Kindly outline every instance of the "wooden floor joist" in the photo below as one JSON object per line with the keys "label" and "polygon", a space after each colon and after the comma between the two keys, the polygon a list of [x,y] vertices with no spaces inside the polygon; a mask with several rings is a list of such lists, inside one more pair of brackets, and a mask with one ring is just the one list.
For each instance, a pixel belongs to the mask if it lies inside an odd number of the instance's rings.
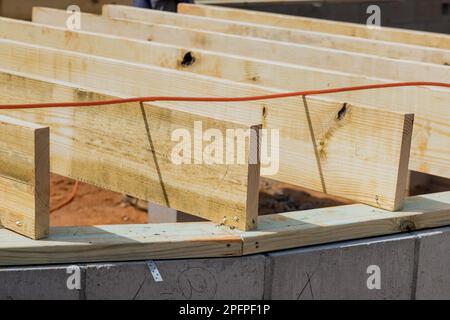
{"label": "wooden floor joist", "polygon": [[[315,89],[322,89],[326,87],[341,87],[389,82],[386,80],[345,73],[276,62],[243,57],[202,50],[183,48],[164,44],[80,31],[71,31],[61,28],[12,19],[0,18],[0,38],[8,39],[116,59],[174,69],[241,82],[251,83],[284,90]],[[448,105],[449,90],[435,90],[434,88],[410,87],[331,94],[326,96],[337,100],[365,104],[383,109],[414,113],[415,117],[409,169],[450,178],[450,143],[446,142],[450,134],[450,124],[444,121],[450,120],[450,109]]]}
{"label": "wooden floor joist", "polygon": [[377,28],[369,28],[365,25],[304,17],[278,14],[256,11],[238,9],[219,6],[193,5],[191,4],[179,3],[177,12],[193,15],[206,17],[248,22],[287,28],[291,28],[336,34],[378,40],[386,41],[446,49],[450,49],[450,35],[442,34],[385,27]]}
{"label": "wooden floor joist", "polygon": [[[258,101],[235,104],[219,103],[200,106],[189,103],[164,103],[165,106],[209,116],[219,117],[225,121],[262,123],[266,128],[279,130],[279,169],[274,157],[270,165],[275,165],[272,178],[361,202],[392,210],[400,209],[406,182],[413,114],[400,113],[327,100],[322,98],[310,97],[306,99],[297,97],[287,99]],[[172,95],[175,91],[178,95],[219,96],[243,96],[276,93],[280,90],[270,89],[166,69],[114,60],[4,40],[0,44],[1,59],[0,64],[1,68],[73,82],[78,85],[115,92],[129,96]]]}
{"label": "wooden floor joist", "polygon": [[[257,136],[251,135],[251,141],[245,145],[245,150],[241,150],[245,157],[243,164],[237,162],[218,164],[196,163],[181,165],[173,161],[172,153],[178,141],[173,139],[174,130],[185,130],[194,140],[196,122],[201,124],[203,130],[213,129],[226,136],[226,130],[245,130],[256,127],[231,123],[162,107],[155,104],[128,103],[119,105],[87,108],[16,110],[5,110],[1,113],[49,126],[51,130],[51,168],[52,172],[115,191],[130,195],[208,219],[216,223],[236,227],[242,230],[250,230],[256,227],[256,218],[258,213],[259,169],[259,162],[249,163],[249,156],[256,153],[259,147]],[[5,72],[0,72],[0,100],[4,103],[39,103],[63,101],[75,101],[104,100],[114,98],[97,90],[92,90],[52,81],[39,80]],[[192,150],[203,152],[201,145],[195,144]],[[0,144],[4,141],[1,135]]]}
{"label": "wooden floor joist", "polygon": [[[157,43],[87,32],[74,32],[59,28],[24,21],[0,18],[0,38],[14,40],[111,58],[175,69],[242,82],[259,84],[264,86],[287,90],[312,89],[322,89],[327,86],[342,87],[388,82],[385,80],[294,65],[242,57],[201,50],[187,49]],[[448,90],[444,91],[427,88],[394,88],[388,89],[334,94],[326,96],[337,100],[363,104],[391,110],[415,113],[415,117],[409,169],[442,176],[450,176],[448,165],[450,161],[450,143],[445,143],[450,133],[450,125],[443,124],[441,119],[450,119],[450,109],[447,102]],[[187,55],[191,60],[187,63]]]}
{"label": "wooden floor joist", "polygon": [[254,37],[266,39],[300,44],[368,54],[397,59],[409,60],[441,64],[441,65],[450,64],[450,50],[446,50],[435,48],[430,48],[383,41],[318,32],[314,32],[297,29],[293,29],[236,21],[218,19],[168,12],[157,10],[151,10],[127,6],[109,5],[104,5],[102,11],[103,15],[112,18],[125,19],[157,24],[163,24],[199,30],[204,30],[250,37]]}
{"label": "wooden floor joist", "polygon": [[2,115],[0,115],[0,224],[9,229],[33,239],[39,239],[47,237],[49,232],[49,200],[50,192],[49,175],[49,128]]}
{"label": "wooden floor joist", "polygon": [[[120,19],[113,19],[101,16],[81,13],[81,30],[86,31],[103,33],[143,40],[160,42],[182,46],[238,55],[260,59],[290,63],[339,71],[355,73],[368,76],[397,80],[412,81],[437,81],[450,82],[450,76],[449,67],[433,64],[379,57],[372,55],[363,54],[297,44],[211,32],[171,26],[146,23]],[[33,21],[55,26],[65,27],[68,16],[67,11],[35,7],[33,11]]]}
{"label": "wooden floor joist", "polygon": [[0,227],[0,266],[61,263],[141,260],[156,259],[200,258],[211,257],[239,256],[276,250],[389,234],[435,227],[450,224],[450,192],[445,192],[407,198],[403,211],[394,213],[375,209],[369,206],[359,204],[270,215],[259,217],[258,231],[249,232],[229,231],[209,222],[181,223],[149,225],[119,225],[84,227],[59,227],[51,228],[49,238],[45,241],[34,241],[20,236]]}

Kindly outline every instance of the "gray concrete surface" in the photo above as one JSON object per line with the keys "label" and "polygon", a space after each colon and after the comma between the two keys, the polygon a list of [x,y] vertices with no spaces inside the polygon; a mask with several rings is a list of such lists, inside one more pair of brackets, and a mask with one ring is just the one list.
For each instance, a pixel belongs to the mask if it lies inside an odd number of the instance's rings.
{"label": "gray concrete surface", "polygon": [[[410,299],[412,294],[414,266],[415,236],[398,235],[376,239],[360,240],[312,247],[267,254],[271,265],[267,270],[270,275],[266,286],[265,299],[295,299],[299,300],[322,299]],[[379,270],[380,287],[370,288],[367,285],[368,280],[372,283],[372,275]]]}
{"label": "gray concrete surface", "polygon": [[154,203],[148,203],[148,223],[163,223],[186,222],[193,222],[206,221],[206,220],[196,216],[192,215],[170,208],[165,207]]}
{"label": "gray concrete surface", "polygon": [[[0,300],[22,300],[26,299],[39,300],[76,300],[84,298],[83,287],[85,280],[85,269],[81,266],[76,266],[79,271],[73,269],[68,269],[69,266],[44,266],[40,267],[28,267],[6,268],[0,268]],[[81,279],[77,290],[77,283],[73,282],[73,278],[70,277],[78,271]],[[69,280],[69,286],[66,284]]]}
{"label": "gray concrete surface", "polygon": [[[80,272],[80,288],[68,288],[67,283],[74,273],[67,273],[69,265],[7,268],[0,268],[0,299],[275,299],[450,299],[450,226],[404,234],[341,242],[243,257],[204,259],[162,260],[155,262],[163,281],[155,281],[146,261],[78,265]],[[378,271],[380,288],[376,288]]]}
{"label": "gray concrete surface", "polygon": [[417,273],[417,281],[415,299],[450,299],[450,228],[441,228],[430,231],[416,233],[419,239]]}
{"label": "gray concrete surface", "polygon": [[208,259],[174,260],[170,261],[164,260],[155,262],[163,281],[159,282],[155,281],[146,262],[106,264],[88,265],[87,273],[86,299],[180,299],[193,300],[198,299],[202,300],[219,299],[263,299],[265,258],[262,254],[245,257]]}

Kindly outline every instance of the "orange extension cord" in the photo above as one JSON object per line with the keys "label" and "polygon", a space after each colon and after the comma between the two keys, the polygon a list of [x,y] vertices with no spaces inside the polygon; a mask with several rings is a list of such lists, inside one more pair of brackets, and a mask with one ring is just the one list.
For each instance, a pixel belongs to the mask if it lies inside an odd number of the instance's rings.
{"label": "orange extension cord", "polygon": [[129,98],[118,99],[98,101],[78,102],[64,102],[48,103],[26,104],[20,104],[0,105],[0,110],[13,109],[57,108],[70,107],[86,107],[117,104],[135,102],[148,102],[165,101],[202,102],[239,102],[274,99],[301,96],[318,95],[343,92],[356,91],[374,89],[399,87],[418,86],[430,86],[450,88],[450,83],[430,82],[401,82],[399,83],[389,83],[359,86],[344,87],[319,90],[298,91],[294,92],[283,93],[253,96],[228,98],[224,97],[185,97],[163,96],[156,96]]}
{"label": "orange extension cord", "polygon": [[[430,82],[401,82],[397,83],[388,83],[360,86],[356,86],[315,90],[301,91],[273,94],[254,96],[225,98],[227,97],[185,97],[163,96],[156,96],[129,98],[98,101],[78,102],[63,102],[49,103],[27,104],[20,104],[0,105],[0,110],[25,109],[48,108],[81,107],[87,107],[137,102],[141,103],[146,102],[166,101],[201,102],[239,102],[263,100],[275,99],[299,96],[319,95],[326,94],[344,92],[397,87],[422,86],[429,86],[450,88],[450,83]],[[67,199],[50,210],[52,212],[61,208],[72,202],[76,195],[79,184],[76,180],[73,190]]]}

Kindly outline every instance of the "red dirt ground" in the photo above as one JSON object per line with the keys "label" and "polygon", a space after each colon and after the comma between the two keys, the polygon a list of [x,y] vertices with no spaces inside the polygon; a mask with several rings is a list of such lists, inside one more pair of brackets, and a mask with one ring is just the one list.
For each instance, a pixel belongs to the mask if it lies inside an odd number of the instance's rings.
{"label": "red dirt ground", "polygon": [[[77,193],[73,201],[64,207],[50,214],[50,222],[52,226],[83,226],[92,225],[115,224],[140,223],[147,223],[147,213],[137,209],[133,206],[122,203],[123,195],[96,187],[88,184],[80,183]],[[67,178],[52,174],[51,181],[51,203],[52,207],[64,201],[70,194],[74,185],[74,181]]]}

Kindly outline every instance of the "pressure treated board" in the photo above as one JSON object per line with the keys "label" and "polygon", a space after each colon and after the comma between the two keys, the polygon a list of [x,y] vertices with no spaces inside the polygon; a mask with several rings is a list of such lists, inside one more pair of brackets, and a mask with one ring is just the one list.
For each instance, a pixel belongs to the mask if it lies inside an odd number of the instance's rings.
{"label": "pressure treated board", "polygon": [[188,14],[206,17],[225,19],[236,21],[242,21],[273,26],[330,33],[386,41],[446,49],[450,49],[450,36],[445,34],[416,31],[394,28],[382,27],[378,29],[367,28],[367,26],[353,23],[343,22],[286,15],[238,9],[215,6],[196,5],[186,4],[183,3],[178,5],[178,12]]}
{"label": "pressure treated board", "polygon": [[[172,103],[163,105],[239,123],[261,123],[269,129],[270,139],[261,146],[268,146],[261,154],[270,156],[269,163],[262,162],[261,173],[278,180],[295,184],[380,207],[395,210],[401,207],[405,185],[413,118],[413,114],[393,112],[312,97],[305,99],[295,98],[238,103],[210,103],[201,105],[189,103]],[[280,91],[151,66],[142,65],[3,40],[0,44],[0,67],[75,83],[79,85],[131,96],[166,95],[184,96],[188,95],[230,97],[276,93]],[[277,143],[279,134],[279,149]]]}
{"label": "pressure treated board", "polygon": [[27,239],[0,227],[0,266],[61,263],[78,263],[99,261],[118,261],[236,256],[331,242],[383,235],[435,227],[450,224],[450,192],[445,192],[407,198],[404,210],[394,213],[359,204],[270,215],[259,217],[258,230],[247,232],[231,231],[209,222],[179,223],[148,225],[119,225],[84,227],[63,227],[51,228],[49,238],[45,241],[35,241]]}
{"label": "pressure treated board", "polygon": [[242,243],[239,236],[217,227],[214,223],[206,222],[198,222],[194,223],[153,224],[135,225],[117,225],[82,227],[51,227],[49,238],[44,241],[32,241],[0,227],[0,266],[13,265],[11,266],[41,264],[122,261],[157,259],[214,257],[239,256],[242,252]]}
{"label": "pressure treated board", "polygon": [[[251,83],[284,90],[321,89],[328,87],[341,87],[389,82],[386,80],[321,69],[225,54],[203,50],[191,49],[158,43],[131,39],[103,34],[78,31],[73,32],[62,28],[49,26],[18,20],[0,18],[0,38],[14,40],[111,58],[169,68],[241,82]],[[332,94],[325,96],[338,100],[370,105],[381,109],[415,113],[409,169],[450,178],[450,90],[420,87],[407,87]]]}
{"label": "pressure treated board", "polygon": [[[170,109],[153,104],[128,103],[90,108],[81,108],[18,110],[5,110],[1,113],[49,126],[51,130],[51,168],[52,172],[108,189],[130,195],[185,212],[244,230],[249,230],[255,227],[258,207],[259,175],[259,163],[255,160],[252,164],[248,158],[257,154],[259,139],[253,133],[241,151],[245,158],[242,164],[238,163],[235,156],[230,163],[216,164],[208,164],[204,162],[188,164],[178,164],[173,161],[172,153],[179,138],[173,139],[174,130],[183,130],[191,135],[193,144],[196,122],[204,130],[213,129],[226,136],[226,130],[247,129],[258,130],[259,126],[242,125]],[[42,103],[46,102],[103,100],[115,98],[98,90],[88,89],[46,80],[37,80],[10,73],[0,72],[0,100],[4,103]],[[196,152],[203,152],[206,141],[202,144],[189,145],[193,157]]]}
{"label": "pressure treated board", "polygon": [[109,5],[103,6],[102,14],[107,17],[139,21],[148,23],[163,24],[199,30],[206,30],[216,32],[287,42],[334,49],[368,54],[398,59],[418,61],[441,64],[450,64],[450,50],[423,47],[383,41],[318,32],[307,31],[299,29],[292,29],[251,23],[195,16],[157,10],[151,10],[127,6]]}
{"label": "pressure treated board", "polygon": [[49,231],[49,128],[9,117],[0,114],[0,224],[9,229],[33,239],[47,238]]}
{"label": "pressure treated board", "polygon": [[442,192],[411,197],[406,199],[403,211],[394,213],[377,209],[368,210],[367,206],[358,204],[294,212],[289,212],[259,217],[258,231],[240,233],[243,243],[243,255],[298,247],[323,243],[340,241],[349,239],[376,236],[442,226],[450,224],[450,192]]}
{"label": "pressure treated board", "polygon": [[[396,80],[413,81],[435,81],[450,82],[450,76],[449,67],[433,64],[379,57],[371,55],[349,52],[270,40],[182,28],[166,25],[161,25],[118,19],[112,19],[105,17],[88,14],[81,14],[81,30],[123,36],[138,39],[165,43],[250,57],[296,64],[333,70],[356,73],[363,75]],[[68,16],[66,11],[35,7],[33,11],[33,21],[56,26],[65,27]]]}

